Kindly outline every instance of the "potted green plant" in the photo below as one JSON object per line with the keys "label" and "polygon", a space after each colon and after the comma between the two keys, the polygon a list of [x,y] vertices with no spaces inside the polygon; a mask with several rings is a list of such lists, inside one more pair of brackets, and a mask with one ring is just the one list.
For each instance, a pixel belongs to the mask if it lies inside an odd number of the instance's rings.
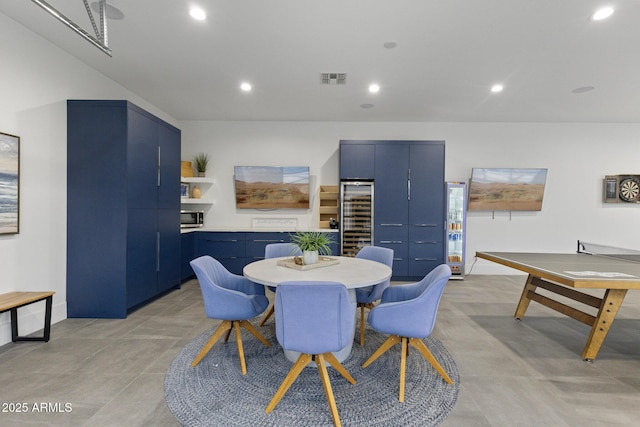
{"label": "potted green plant", "polygon": [[309,232],[297,232],[290,236],[291,242],[297,245],[303,253],[303,258],[304,264],[312,264],[317,263],[319,254],[324,255],[330,255],[331,251],[330,244],[334,243],[333,235],[331,233],[315,231]]}
{"label": "potted green plant", "polygon": [[204,177],[207,167],[209,160],[208,154],[204,153],[200,153],[195,156],[194,161],[196,170],[199,177]]}

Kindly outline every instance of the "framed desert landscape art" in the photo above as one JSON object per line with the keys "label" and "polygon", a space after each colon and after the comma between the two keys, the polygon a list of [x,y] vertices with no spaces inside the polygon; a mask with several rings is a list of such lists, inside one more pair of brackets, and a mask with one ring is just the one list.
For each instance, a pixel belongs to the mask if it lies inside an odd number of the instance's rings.
{"label": "framed desert landscape art", "polygon": [[468,211],[541,211],[547,173],[547,169],[541,168],[473,168],[469,188],[469,194]]}
{"label": "framed desert landscape art", "polygon": [[235,185],[236,207],[240,209],[309,209],[309,167],[242,166],[235,166],[234,170],[235,178]]}
{"label": "framed desert landscape art", "polygon": [[20,137],[0,132],[0,234],[17,234],[19,231],[19,151]]}

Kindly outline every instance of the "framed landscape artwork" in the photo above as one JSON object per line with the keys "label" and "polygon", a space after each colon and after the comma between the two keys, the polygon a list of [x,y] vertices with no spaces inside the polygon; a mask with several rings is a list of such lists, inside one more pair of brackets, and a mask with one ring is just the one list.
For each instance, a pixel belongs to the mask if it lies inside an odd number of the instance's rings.
{"label": "framed landscape artwork", "polygon": [[0,132],[0,234],[17,234],[19,231],[19,151],[20,137]]}
{"label": "framed landscape artwork", "polygon": [[468,211],[541,211],[547,173],[547,168],[473,168],[469,188],[469,194]]}
{"label": "framed landscape artwork", "polygon": [[309,177],[309,167],[245,166],[234,166],[236,206],[239,209],[309,209],[309,194],[310,188]]}

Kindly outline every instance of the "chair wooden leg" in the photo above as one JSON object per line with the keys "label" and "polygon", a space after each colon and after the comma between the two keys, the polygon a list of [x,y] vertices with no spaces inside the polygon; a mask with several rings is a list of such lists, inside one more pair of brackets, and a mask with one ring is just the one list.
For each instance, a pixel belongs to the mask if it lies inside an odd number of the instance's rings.
{"label": "chair wooden leg", "polygon": [[242,375],[246,375],[247,370],[246,369],[246,364],[243,349],[243,345],[241,335],[241,321],[234,321],[233,323],[235,331],[237,346],[241,369]]}
{"label": "chair wooden leg", "polygon": [[385,340],[375,352],[363,363],[362,367],[365,368],[368,366],[383,354],[389,349],[396,344],[401,342],[400,337],[396,335],[392,335]]}
{"label": "chair wooden leg", "polygon": [[223,341],[227,342],[230,336],[231,332],[231,327],[227,332],[225,338],[225,340]]}
{"label": "chair wooden leg", "polygon": [[326,358],[327,362],[335,369],[346,379],[352,384],[356,384],[356,381],[344,367],[335,357],[332,352],[328,352],[323,354],[324,358]]}
{"label": "chair wooden leg", "polygon": [[400,374],[399,397],[399,402],[404,402],[405,380],[406,370],[407,346],[407,338],[402,336],[401,341],[401,355]]}
{"label": "chair wooden leg", "polygon": [[277,405],[287,391],[302,371],[312,359],[312,355],[308,354],[300,354],[297,360],[294,364],[278,389],[270,402],[265,410],[266,413],[270,413]]}
{"label": "chair wooden leg", "polygon": [[361,323],[360,338],[360,345],[364,347],[364,341],[365,327],[364,320],[365,322],[364,309],[365,309],[364,305],[360,305],[360,314],[361,320],[360,325]]}
{"label": "chair wooden leg", "polygon": [[254,336],[258,339],[269,348],[271,345],[260,333],[248,320],[242,320],[241,322],[240,320],[240,325],[246,329]]}
{"label": "chair wooden leg", "polygon": [[436,370],[444,379],[448,384],[453,384],[453,382],[437,360],[435,358],[423,341],[417,338],[411,338],[409,343],[417,349],[422,355]]}
{"label": "chair wooden leg", "polygon": [[326,366],[325,364],[324,355],[320,354],[321,355],[316,355],[315,359],[323,386],[326,395],[334,425],[337,427],[341,427],[341,424],[336,404]]}
{"label": "chair wooden leg", "polygon": [[193,361],[191,365],[193,367],[197,366],[201,360],[208,352],[222,335],[226,332],[230,331],[232,327],[232,322],[228,320],[224,320],[218,327]]}
{"label": "chair wooden leg", "polygon": [[260,327],[264,325],[274,312],[274,305],[272,304],[268,310],[262,321],[261,321],[259,325]]}

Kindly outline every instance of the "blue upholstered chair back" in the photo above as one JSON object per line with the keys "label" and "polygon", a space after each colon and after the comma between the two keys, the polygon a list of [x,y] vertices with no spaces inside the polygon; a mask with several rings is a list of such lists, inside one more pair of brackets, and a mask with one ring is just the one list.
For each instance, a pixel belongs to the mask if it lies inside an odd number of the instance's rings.
{"label": "blue upholstered chair back", "polygon": [[450,266],[443,264],[434,269],[419,282],[389,287],[383,294],[379,305],[373,308],[369,314],[368,322],[377,331],[389,334],[413,338],[424,338],[430,335],[434,327],[439,303],[445,287],[451,275]]}
{"label": "blue upholstered chair back", "polygon": [[268,305],[268,300],[264,294],[264,287],[249,280],[242,276],[236,275],[230,272],[217,260],[209,256],[202,256],[190,262],[199,282],[207,316],[211,318],[225,320],[240,320],[253,318],[264,311]]}
{"label": "blue upholstered chair back", "polygon": [[[365,246],[357,253],[356,258],[360,258],[375,261],[386,265],[391,269],[393,265],[394,250],[388,248],[376,246]],[[372,287],[360,288],[356,288],[356,298],[358,303],[371,303],[380,299],[384,291],[390,284],[390,278]]]}
{"label": "blue upholstered chair back", "polygon": [[292,243],[273,243],[265,245],[265,258],[271,258],[293,256],[301,256],[302,252],[296,244]]}
{"label": "blue upholstered chair back", "polygon": [[342,284],[334,282],[310,282],[284,282],[278,285],[276,295],[275,307],[277,340],[285,350],[309,354],[322,354],[328,352],[335,352],[344,348],[353,337],[356,304],[350,300],[346,287]]}

